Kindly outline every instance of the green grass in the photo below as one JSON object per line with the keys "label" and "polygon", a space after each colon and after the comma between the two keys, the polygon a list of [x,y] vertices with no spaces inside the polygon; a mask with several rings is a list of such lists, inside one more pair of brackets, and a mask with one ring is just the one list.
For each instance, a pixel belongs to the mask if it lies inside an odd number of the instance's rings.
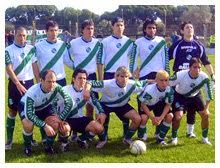
{"label": "green grass", "polygon": [[[195,132],[198,138],[194,139],[190,139],[186,138],[186,119],[185,115],[181,123],[179,134],[179,142],[178,146],[172,146],[170,143],[171,133],[171,129],[168,133],[168,146],[162,147],[157,144],[153,138],[155,127],[153,127],[151,121],[148,124],[148,129],[149,139],[147,142],[147,153],[137,156],[130,154],[128,147],[122,143],[122,125],[118,118],[113,113],[111,117],[109,129],[109,140],[107,145],[102,149],[98,151],[95,147],[95,142],[89,142],[90,146],[89,150],[82,150],[78,148],[77,144],[71,142],[70,151],[65,153],[60,153],[50,156],[44,154],[44,147],[41,145],[37,147],[33,147],[33,156],[28,158],[24,156],[23,151],[23,146],[22,129],[21,122],[18,116],[16,119],[16,124],[15,128],[14,137],[13,150],[5,152],[5,162],[8,163],[67,163],[71,162],[80,163],[215,163],[215,101],[211,101],[210,111],[211,115],[210,124],[209,138],[213,145],[214,146],[210,146],[201,144],[201,137],[202,139],[200,124],[201,120],[199,115],[197,113],[196,118]],[[40,143],[41,139],[39,129],[35,127],[34,132],[34,138]],[[136,97],[132,95],[130,103],[137,109]],[[66,68],[67,76],[67,82],[70,83],[70,78],[72,74],[70,70]],[[6,117],[8,113],[7,102],[7,86],[6,89],[6,99],[5,110],[6,108],[5,117]],[[215,67],[214,55],[210,55],[209,57],[212,63],[213,67]],[[55,141],[55,149],[59,150],[59,143]],[[136,139],[137,135],[132,138]],[[7,85],[7,79],[6,81],[6,87]]]}

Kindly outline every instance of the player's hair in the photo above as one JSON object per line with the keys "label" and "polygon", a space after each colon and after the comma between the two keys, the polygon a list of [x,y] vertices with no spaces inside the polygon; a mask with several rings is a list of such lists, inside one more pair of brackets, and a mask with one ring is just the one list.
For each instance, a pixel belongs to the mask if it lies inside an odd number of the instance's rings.
{"label": "player's hair", "polygon": [[49,20],[46,24],[45,28],[47,32],[49,29],[49,27],[59,27],[57,22],[52,20]]}
{"label": "player's hair", "polygon": [[151,19],[147,18],[143,25],[143,33],[145,37],[146,33],[144,30],[146,29],[147,25],[152,24],[156,26],[157,28],[157,24],[154,19]]}
{"label": "player's hair", "polygon": [[80,73],[85,73],[86,75],[86,79],[88,76],[88,74],[86,70],[82,69],[78,69],[74,71],[72,75],[73,78],[77,78],[75,77]]}
{"label": "player's hair", "polygon": [[169,79],[169,75],[167,71],[163,70],[161,70],[157,72],[156,77],[156,78],[154,79],[159,80],[163,78],[163,79],[166,78],[164,79]]}
{"label": "player's hair", "polygon": [[119,22],[123,22],[124,24],[124,19],[120,17],[116,17],[112,20],[111,24],[112,22],[112,25],[113,27],[115,23]]}
{"label": "player's hair", "polygon": [[46,70],[42,73],[41,79],[44,80],[45,80],[45,78],[48,73],[53,73],[56,77],[56,75],[55,71],[48,69]]}
{"label": "player's hair", "polygon": [[184,30],[185,25],[187,24],[191,24],[192,26],[192,22],[190,21],[186,21],[188,22],[182,22],[180,26],[180,29],[183,30]]}
{"label": "player's hair", "polygon": [[15,33],[16,35],[18,31],[27,31],[27,29],[26,28],[22,26],[19,26],[15,28]]}
{"label": "player's hair", "polygon": [[190,60],[189,65],[190,68],[193,64],[198,63],[202,65],[202,63],[200,59],[196,57],[194,57]]}
{"label": "player's hair", "polygon": [[81,25],[81,31],[83,31],[85,27],[89,25],[90,26],[94,26],[94,24],[93,20],[89,19],[90,20],[84,20],[82,24]]}
{"label": "player's hair", "polygon": [[129,76],[129,78],[132,76],[128,68],[124,66],[120,66],[116,71],[115,73],[115,77],[117,77],[121,74],[125,74]]}

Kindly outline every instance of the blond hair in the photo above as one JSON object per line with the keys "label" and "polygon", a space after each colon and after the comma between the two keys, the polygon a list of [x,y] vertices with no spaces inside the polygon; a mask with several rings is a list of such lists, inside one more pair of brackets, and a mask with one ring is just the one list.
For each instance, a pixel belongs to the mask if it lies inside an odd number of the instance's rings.
{"label": "blond hair", "polygon": [[157,72],[156,77],[156,78],[154,79],[159,80],[163,78],[163,79],[166,78],[164,79],[169,79],[169,75],[165,70],[161,70]]}
{"label": "blond hair", "polygon": [[130,79],[131,75],[132,76],[128,68],[124,66],[121,66],[116,70],[115,77],[117,77],[121,74],[128,75]]}

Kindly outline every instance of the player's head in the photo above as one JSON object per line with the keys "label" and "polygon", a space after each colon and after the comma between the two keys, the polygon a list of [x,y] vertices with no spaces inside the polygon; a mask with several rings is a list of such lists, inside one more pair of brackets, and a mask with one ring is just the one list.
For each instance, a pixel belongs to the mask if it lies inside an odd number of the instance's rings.
{"label": "player's head", "polygon": [[75,70],[72,76],[73,78],[73,82],[74,86],[77,86],[75,87],[81,88],[85,86],[87,80],[88,74],[86,71],[87,70],[82,69],[78,69],[76,70]]}
{"label": "player's head", "polygon": [[84,20],[82,24],[81,23],[81,28],[82,34],[85,38],[89,38],[93,37],[94,33],[94,22],[91,20]]}
{"label": "player's head", "polygon": [[112,22],[113,34],[119,37],[121,37],[123,35],[125,27],[123,18],[119,17],[117,17],[113,19]]}
{"label": "player's head", "polygon": [[43,72],[42,77],[42,78],[41,82],[43,91],[47,93],[53,91],[55,89],[57,77],[56,79],[56,73],[52,70],[47,70]]}
{"label": "player's head", "polygon": [[156,80],[157,85],[161,90],[165,90],[168,85],[169,79],[169,75],[165,70],[161,70],[157,72],[155,80]]}
{"label": "player's head", "polygon": [[146,20],[143,25],[143,32],[144,36],[146,36],[151,37],[151,38],[155,36],[157,27],[157,25],[154,19],[148,19],[150,18],[146,19]]}
{"label": "player's head", "polygon": [[182,22],[181,26],[180,24],[181,33],[183,36],[183,38],[189,38],[194,36],[194,29],[193,25],[191,21],[186,21],[188,22]]}
{"label": "player's head", "polygon": [[52,42],[55,42],[57,39],[59,27],[57,22],[52,20],[49,20],[46,24],[45,30],[46,28],[47,39]]}
{"label": "player's head", "polygon": [[198,77],[200,72],[201,72],[202,63],[200,59],[195,57],[193,57],[190,61],[189,65],[190,71],[190,75],[193,77]]}
{"label": "player's head", "polygon": [[15,44],[22,46],[24,46],[26,42],[27,37],[27,33],[26,28],[25,28],[21,26],[20,26],[16,28],[15,31]]}
{"label": "player's head", "polygon": [[124,66],[119,67],[116,71],[115,76],[115,77],[118,84],[122,87],[126,86],[126,85],[128,81],[131,76],[131,74],[128,68]]}

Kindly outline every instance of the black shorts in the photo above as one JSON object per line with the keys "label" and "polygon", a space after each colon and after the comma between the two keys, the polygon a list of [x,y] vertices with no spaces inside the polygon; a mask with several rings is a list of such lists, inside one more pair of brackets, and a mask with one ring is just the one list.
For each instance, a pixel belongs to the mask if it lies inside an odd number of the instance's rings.
{"label": "black shorts", "polygon": [[[12,81],[12,80],[9,79],[8,90],[8,107],[13,110],[17,111],[18,110],[18,106],[22,96],[18,90],[16,86]],[[22,81],[19,82],[27,89],[29,89],[33,84],[34,86],[34,83],[33,78],[32,80]]]}
{"label": "black shorts", "polygon": [[84,117],[76,118],[69,118],[66,120],[69,124],[71,126],[71,130],[82,133],[84,133],[87,126],[87,125],[93,120],[88,117],[82,116]]}
{"label": "black shorts", "polygon": [[114,79],[115,77],[115,73],[108,72],[104,72],[104,80]]}
{"label": "black shorts", "polygon": [[157,72],[152,72],[140,78],[139,80],[151,79],[155,79],[156,77]]}
{"label": "black shorts", "polygon": [[185,96],[178,94],[175,90],[174,97],[174,101],[172,105],[172,108],[173,112],[180,111],[188,111],[186,110],[194,111],[198,111],[196,112],[202,111],[204,110],[205,104],[203,100],[203,98],[201,92],[199,92],[196,96],[192,97],[183,97]]}
{"label": "black shorts", "polygon": [[57,80],[56,82],[63,87],[66,86],[66,79],[64,78],[65,79]]}
{"label": "black shorts", "polygon": [[128,105],[128,103],[123,106],[119,107],[109,107],[105,105],[105,104],[101,102],[101,104],[105,114],[108,116],[111,112],[115,112],[115,113],[120,120],[123,121],[127,120],[128,119],[124,117],[125,114],[130,111],[134,109],[129,103]]}

